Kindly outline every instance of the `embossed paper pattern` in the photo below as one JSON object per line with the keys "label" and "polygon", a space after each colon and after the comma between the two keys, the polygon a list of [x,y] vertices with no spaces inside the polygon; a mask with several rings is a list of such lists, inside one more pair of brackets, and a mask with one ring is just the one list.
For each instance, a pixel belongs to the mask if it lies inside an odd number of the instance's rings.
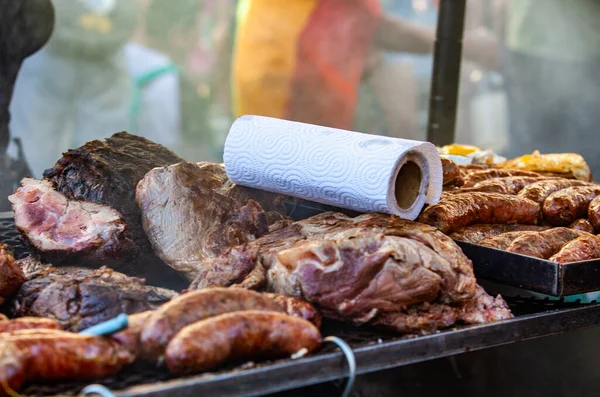
{"label": "embossed paper pattern", "polygon": [[[258,116],[241,116],[231,127],[225,144],[224,161],[227,174],[234,183],[363,212],[380,212],[396,214],[406,219],[415,219],[425,203],[436,203],[441,195],[442,185],[442,169],[439,155],[435,147],[429,143],[378,136]],[[409,208],[400,208],[397,197],[403,194],[402,180],[397,186],[396,179],[398,172],[407,161],[417,164],[421,171],[422,182],[418,187],[420,192]]]}

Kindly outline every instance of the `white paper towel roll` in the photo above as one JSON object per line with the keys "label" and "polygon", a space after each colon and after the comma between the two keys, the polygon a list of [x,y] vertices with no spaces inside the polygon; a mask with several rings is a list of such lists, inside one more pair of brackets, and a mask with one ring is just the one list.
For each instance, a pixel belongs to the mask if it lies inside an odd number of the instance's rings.
{"label": "white paper towel roll", "polygon": [[417,217],[425,203],[436,204],[441,196],[443,175],[440,157],[434,145],[430,143],[378,136],[258,116],[242,116],[234,122],[227,137],[224,152],[225,169],[230,180],[238,184],[362,212],[381,212],[395,214],[403,218],[413,220]]}

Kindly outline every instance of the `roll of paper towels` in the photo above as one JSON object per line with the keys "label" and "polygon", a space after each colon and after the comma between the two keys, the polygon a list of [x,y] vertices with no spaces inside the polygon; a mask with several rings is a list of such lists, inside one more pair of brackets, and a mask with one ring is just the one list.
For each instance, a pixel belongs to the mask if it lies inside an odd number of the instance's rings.
{"label": "roll of paper towels", "polygon": [[424,205],[437,203],[441,195],[443,174],[439,153],[431,143],[379,136],[259,116],[242,116],[234,122],[226,139],[224,151],[224,160],[226,172],[231,181],[237,184],[300,198],[360,212],[380,212],[394,214],[409,220],[416,219]]}

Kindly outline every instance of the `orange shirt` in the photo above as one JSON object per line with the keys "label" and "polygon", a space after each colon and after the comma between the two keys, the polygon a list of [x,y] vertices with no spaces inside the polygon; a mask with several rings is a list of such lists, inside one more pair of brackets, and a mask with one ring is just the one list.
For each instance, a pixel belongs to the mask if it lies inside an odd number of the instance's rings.
{"label": "orange shirt", "polygon": [[380,15],[380,5],[378,0],[243,0],[239,6],[237,39],[234,52],[233,85],[234,109],[237,115],[250,114],[275,117],[346,129],[351,127],[356,106],[357,94],[367,57]]}

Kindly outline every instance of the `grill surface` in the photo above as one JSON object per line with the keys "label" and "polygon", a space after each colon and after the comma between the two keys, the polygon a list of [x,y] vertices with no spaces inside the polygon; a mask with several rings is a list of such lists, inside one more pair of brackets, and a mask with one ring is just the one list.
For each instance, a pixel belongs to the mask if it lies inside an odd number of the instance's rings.
{"label": "grill surface", "polygon": [[[324,322],[323,334],[340,336],[353,348],[357,361],[357,373],[361,374],[437,358],[592,326],[600,324],[600,305],[518,298],[506,298],[516,318],[508,321],[477,326],[459,327],[423,337],[399,336],[354,327],[335,322]],[[239,367],[229,367],[215,373],[176,379],[171,377],[164,368],[136,365],[126,368],[116,376],[99,382],[114,391],[117,396],[138,396],[155,397],[172,395],[185,396],[210,395],[229,396],[254,396],[343,378],[346,374],[346,364],[342,355],[334,345],[326,345],[320,352],[300,360],[283,360]],[[22,390],[22,396],[76,395],[90,382],[70,382],[54,384],[31,385]],[[11,219],[0,219],[0,241],[13,247],[18,258],[27,255],[27,250],[23,245]]]}

